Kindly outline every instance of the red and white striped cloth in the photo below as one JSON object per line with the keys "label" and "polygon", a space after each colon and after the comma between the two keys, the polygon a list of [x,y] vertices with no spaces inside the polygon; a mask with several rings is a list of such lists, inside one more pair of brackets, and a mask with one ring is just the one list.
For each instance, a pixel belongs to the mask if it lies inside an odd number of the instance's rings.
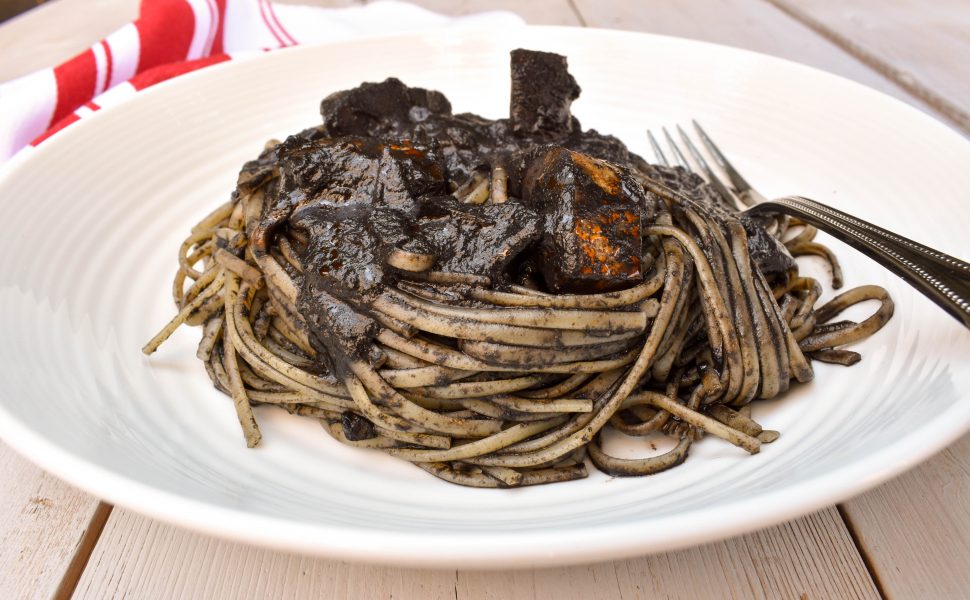
{"label": "red and white striped cloth", "polygon": [[39,144],[63,128],[97,110],[122,102],[145,88],[178,75],[247,54],[305,43],[342,40],[364,35],[391,33],[445,26],[487,26],[499,29],[522,24],[521,18],[509,12],[492,12],[456,18],[447,17],[403,2],[377,2],[361,7],[330,9],[291,5],[274,5],[267,0],[142,0],[138,19],[111,34],[63,64],[0,85],[0,164],[18,152]]}

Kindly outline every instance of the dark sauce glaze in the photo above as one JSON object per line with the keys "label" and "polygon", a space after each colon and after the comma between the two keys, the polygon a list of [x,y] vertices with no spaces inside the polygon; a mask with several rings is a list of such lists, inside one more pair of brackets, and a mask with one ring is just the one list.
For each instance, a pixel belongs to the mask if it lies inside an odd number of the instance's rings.
{"label": "dark sauce glaze", "polygon": [[[242,168],[238,194],[262,190],[266,201],[251,243],[265,251],[275,234],[290,233],[307,242],[296,246],[304,273],[289,272],[300,287],[297,307],[310,326],[312,342],[333,357],[363,355],[379,328],[369,315],[369,303],[400,275],[386,260],[394,248],[436,256],[435,270],[487,275],[497,284],[539,277],[548,291],[582,293],[626,288],[641,281],[641,228],[653,222],[661,200],[641,188],[640,177],[656,178],[722,218],[738,219],[721,208],[713,191],[698,177],[686,171],[650,165],[614,137],[583,129],[569,109],[580,90],[561,55],[520,50],[512,51],[512,93],[509,119],[490,120],[469,113],[453,114],[449,101],[440,92],[409,87],[394,78],[335,93],[321,101],[322,125],[294,134]],[[451,194],[473,177],[485,175],[498,166],[508,173],[508,202],[468,205]],[[766,273],[787,272],[793,263],[783,248],[755,222],[744,221],[753,257]]]}

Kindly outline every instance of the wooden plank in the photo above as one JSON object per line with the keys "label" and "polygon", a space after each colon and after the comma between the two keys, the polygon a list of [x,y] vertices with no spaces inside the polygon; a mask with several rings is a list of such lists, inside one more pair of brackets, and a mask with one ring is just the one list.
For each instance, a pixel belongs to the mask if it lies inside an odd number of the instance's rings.
{"label": "wooden plank", "polygon": [[876,0],[816,0],[796,3],[791,0],[769,0],[806,25],[895,82],[901,87],[945,115],[966,132],[970,133],[970,51],[970,11],[965,0],[938,0],[929,5],[915,0],[897,0],[889,3]]}
{"label": "wooden plank", "polygon": [[572,9],[569,0],[534,0],[530,1],[512,0],[408,0],[412,3],[439,13],[455,16],[487,11],[502,10],[514,12],[521,16],[528,24],[537,25],[566,25],[575,26],[582,25],[576,12]]}
{"label": "wooden plank", "polygon": [[728,45],[773,55],[816,67],[848,78],[913,104],[933,114],[934,108],[910,95],[894,83],[774,6],[760,0],[654,0],[650,2],[629,2],[625,0],[574,0],[581,16],[589,26],[631,30],[677,36]]}
{"label": "wooden plank", "polygon": [[75,599],[127,597],[134,598],[226,599],[235,598],[455,598],[455,570],[428,571],[350,564],[338,561],[298,556],[216,539],[163,524],[121,509],[115,509],[76,588]]}
{"label": "wooden plank", "polygon": [[556,568],[500,572],[480,571],[458,571],[457,600],[571,600],[629,598],[633,597],[620,584],[619,571],[625,563],[621,561]]}
{"label": "wooden plank", "polygon": [[830,509],[768,530],[719,543],[668,554],[593,565],[533,570],[484,572],[411,570],[350,564],[337,561],[296,556],[224,541],[182,530],[118,509],[113,513],[79,583],[75,598],[131,597],[224,598],[250,597],[429,598],[485,599],[696,598],[879,598],[876,589],[835,509]]}
{"label": "wooden plank", "polygon": [[18,455],[5,444],[0,443],[0,471],[4,484],[0,489],[0,598],[48,598],[57,596],[59,591],[69,594],[73,581],[79,574],[93,545],[90,533],[96,534],[107,515],[97,499],[75,489],[47,474]]}
{"label": "wooden plank", "polygon": [[844,505],[843,511],[882,588],[890,598],[965,598],[970,587],[970,460],[970,435],[967,435],[918,468]]}
{"label": "wooden plank", "polygon": [[99,39],[137,18],[139,0],[53,0],[35,8],[3,24],[0,28],[0,56],[5,57],[0,63],[0,83],[42,68],[53,66],[65,61],[88,47]]}
{"label": "wooden plank", "polygon": [[878,592],[835,509],[826,510],[764,531],[717,543],[681,551],[596,565],[504,573],[458,572],[458,598],[463,600],[536,599],[563,600],[593,598],[651,599],[660,598],[767,598],[879,598]]}

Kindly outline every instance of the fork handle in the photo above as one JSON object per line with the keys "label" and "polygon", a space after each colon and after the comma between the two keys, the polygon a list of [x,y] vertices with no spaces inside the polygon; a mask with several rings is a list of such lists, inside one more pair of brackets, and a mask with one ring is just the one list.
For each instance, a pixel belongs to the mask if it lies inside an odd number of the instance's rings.
{"label": "fork handle", "polygon": [[870,257],[900,277],[960,321],[965,327],[970,328],[970,264],[816,201],[799,196],[789,196],[756,204],[745,212],[752,214],[781,213],[798,218],[837,238]]}

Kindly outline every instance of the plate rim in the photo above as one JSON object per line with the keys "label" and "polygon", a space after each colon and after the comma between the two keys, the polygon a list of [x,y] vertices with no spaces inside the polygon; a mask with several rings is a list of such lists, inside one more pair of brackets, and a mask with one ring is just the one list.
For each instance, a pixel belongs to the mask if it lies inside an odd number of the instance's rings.
{"label": "plate rim", "polygon": [[[529,568],[615,559],[680,549],[769,527],[839,503],[899,475],[928,459],[970,430],[970,415],[957,403],[892,444],[847,465],[775,491],[665,517],[662,524],[647,520],[568,528],[565,532],[535,531],[517,537],[514,545],[509,545],[509,532],[477,533],[473,544],[453,532],[426,534],[376,529],[363,530],[329,524],[301,522],[248,512],[193,499],[140,482],[72,454],[21,422],[0,403],[0,438],[23,457],[70,484],[119,506],[170,524],[225,539],[273,549],[362,562],[418,567]],[[466,28],[456,31],[426,30],[388,36],[378,35],[337,42],[305,45],[245,56],[160,83],[107,110],[98,111],[30,151],[20,153],[0,167],[0,190],[10,175],[44,156],[48,150],[98,125],[104,112],[144,102],[140,99],[183,87],[190,89],[194,81],[219,70],[234,69],[251,61],[288,60],[279,57],[318,52],[320,47],[352,46],[387,39],[465,37],[488,29]],[[969,143],[959,132],[914,106],[853,80],[798,62],[753,51],[681,37],[607,29],[526,25],[502,33],[520,40],[524,31],[549,32],[558,35],[659,38],[689,45],[713,46],[721,51],[753,55],[788,68],[807,69],[855,86],[909,111],[926,126],[940,127]],[[755,517],[745,516],[754,501],[759,508]],[[704,527],[685,527],[700,522]]]}

